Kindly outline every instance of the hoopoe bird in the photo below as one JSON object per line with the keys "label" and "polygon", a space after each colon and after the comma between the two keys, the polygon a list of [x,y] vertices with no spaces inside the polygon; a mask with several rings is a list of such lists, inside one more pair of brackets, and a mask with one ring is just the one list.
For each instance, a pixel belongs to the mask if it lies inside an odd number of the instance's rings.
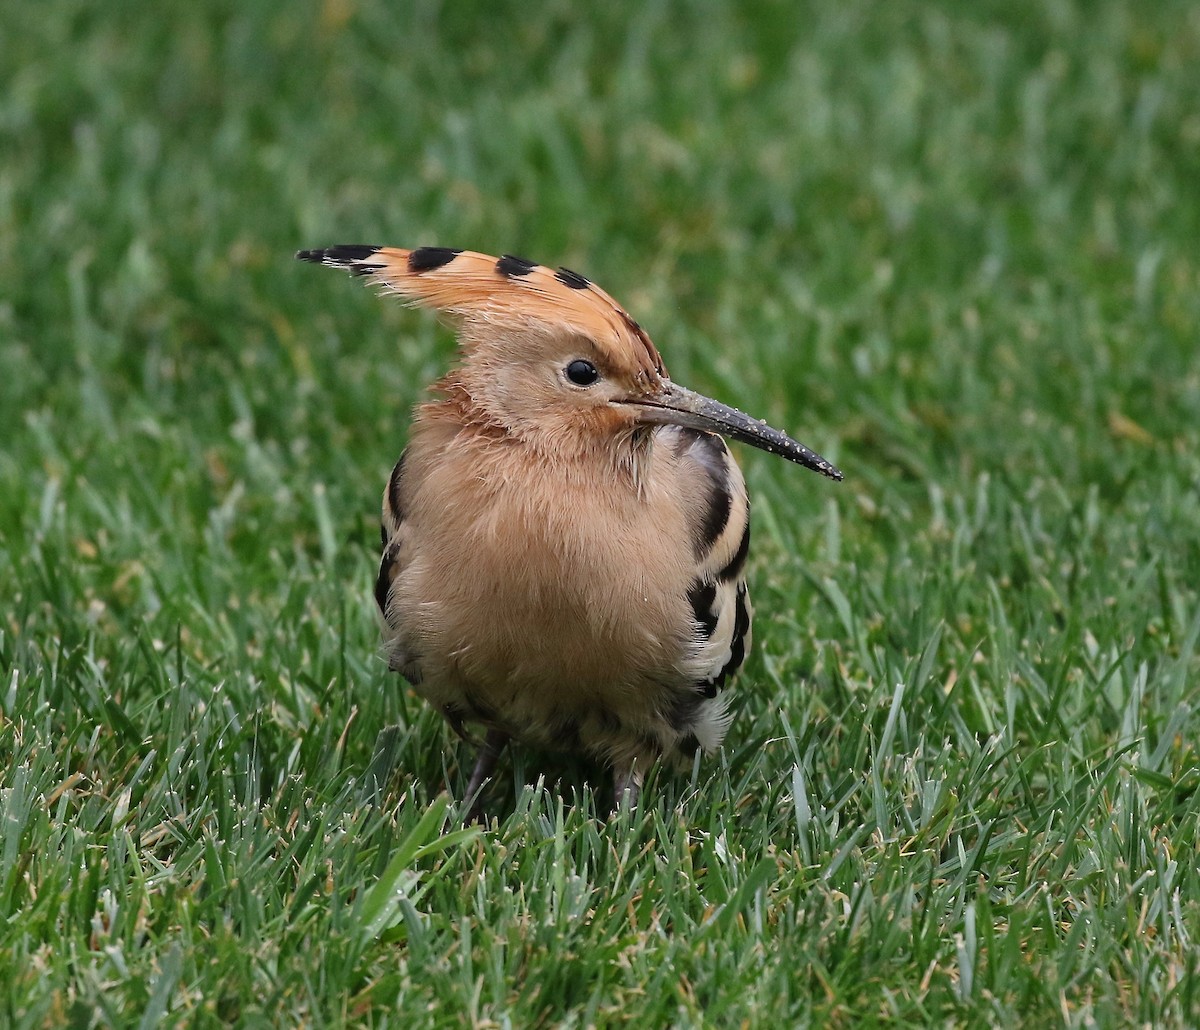
{"label": "hoopoe bird", "polygon": [[462,361],[433,386],[435,397],[416,407],[408,444],[393,469],[383,495],[382,556],[375,590],[389,664],[468,741],[467,723],[486,729],[466,793],[474,804],[508,741],[585,754],[612,767],[616,799],[636,803],[646,770],[658,759],[687,757],[719,748],[731,719],[725,688],[750,649],[752,609],[745,579],[751,514],[744,478],[722,437],[745,442],[840,481],[841,471],[776,428],[672,382],[652,339],[614,299],[582,275],[525,260],[436,247],[414,249],[345,245],[298,252],[298,259],[347,270],[411,303],[449,314],[458,326]]}

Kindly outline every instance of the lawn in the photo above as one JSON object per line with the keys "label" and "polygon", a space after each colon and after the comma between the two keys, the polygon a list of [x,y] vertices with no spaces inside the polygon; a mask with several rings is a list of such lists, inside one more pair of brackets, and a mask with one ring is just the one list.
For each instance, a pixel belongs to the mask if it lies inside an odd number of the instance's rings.
{"label": "lawn", "polygon": [[[53,0],[3,6],[0,40],[0,1026],[547,1026],[1196,1025],[1200,1015],[1200,9],[1192,2],[611,3],[268,2],[142,5]],[[769,418],[841,466],[842,485],[739,447],[754,503],[755,650],[736,685],[736,718],[722,753],[684,772],[658,770],[637,812],[609,815],[607,774],[558,756],[518,750],[501,765],[489,828],[457,826],[470,757],[441,721],[383,667],[373,600],[379,498],[421,390],[453,359],[453,336],[432,318],[377,299],[352,280],[293,261],[295,249],[356,242],[466,247],[578,268],[618,297],[650,331],[677,381]],[[375,785],[377,737],[395,773]]]}

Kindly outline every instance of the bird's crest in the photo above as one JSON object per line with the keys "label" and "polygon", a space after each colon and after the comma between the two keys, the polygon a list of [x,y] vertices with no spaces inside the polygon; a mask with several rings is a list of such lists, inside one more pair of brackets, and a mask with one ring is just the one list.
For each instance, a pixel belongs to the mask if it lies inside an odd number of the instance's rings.
{"label": "bird's crest", "polygon": [[489,326],[536,326],[583,335],[622,364],[632,361],[639,376],[667,377],[662,359],[648,335],[611,296],[584,277],[563,267],[556,270],[508,254],[498,258],[475,252],[427,246],[413,250],[365,245],[344,245],[298,252],[299,259],[341,268],[380,284],[412,304],[442,311],[460,320],[466,328],[478,330]]}

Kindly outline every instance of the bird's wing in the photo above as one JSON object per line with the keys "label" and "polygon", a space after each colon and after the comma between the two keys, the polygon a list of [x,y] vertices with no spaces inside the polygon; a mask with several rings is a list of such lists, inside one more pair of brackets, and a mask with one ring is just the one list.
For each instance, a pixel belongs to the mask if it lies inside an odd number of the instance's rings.
{"label": "bird's wing", "polygon": [[385,649],[390,669],[401,673],[415,686],[421,682],[421,671],[415,660],[407,653],[400,626],[393,604],[393,594],[410,559],[406,546],[405,512],[407,507],[407,494],[405,484],[405,469],[406,453],[402,453],[393,469],[384,492],[381,521],[382,554],[375,589],[375,597],[384,625]]}
{"label": "bird's wing", "polygon": [[752,608],[744,575],[750,537],[749,500],[741,473],[722,438],[693,430],[672,428],[660,431],[676,454],[682,473],[700,488],[691,492],[688,520],[693,532],[694,574],[687,595],[695,630],[692,648],[683,656],[679,668],[690,688],[681,695],[671,721],[682,728],[686,725],[707,751],[717,746],[727,726],[726,699],[719,694],[728,680],[740,668],[750,648]]}

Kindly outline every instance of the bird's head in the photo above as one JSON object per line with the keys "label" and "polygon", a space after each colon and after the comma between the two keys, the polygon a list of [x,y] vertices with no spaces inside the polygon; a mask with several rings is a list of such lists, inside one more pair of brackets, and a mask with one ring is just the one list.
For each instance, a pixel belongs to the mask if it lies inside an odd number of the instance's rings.
{"label": "bird's head", "polygon": [[837,480],[843,476],[833,465],[787,435],[732,408],[672,383],[649,336],[609,295],[583,277],[566,269],[555,270],[509,255],[497,259],[478,253],[429,247],[412,250],[355,245],[300,252],[296,257],[345,269],[368,278],[410,302],[446,312],[458,321],[464,361],[440,384],[480,418],[549,452],[605,448],[617,439],[637,439],[653,426],[678,425],[725,436],[782,456]]}

